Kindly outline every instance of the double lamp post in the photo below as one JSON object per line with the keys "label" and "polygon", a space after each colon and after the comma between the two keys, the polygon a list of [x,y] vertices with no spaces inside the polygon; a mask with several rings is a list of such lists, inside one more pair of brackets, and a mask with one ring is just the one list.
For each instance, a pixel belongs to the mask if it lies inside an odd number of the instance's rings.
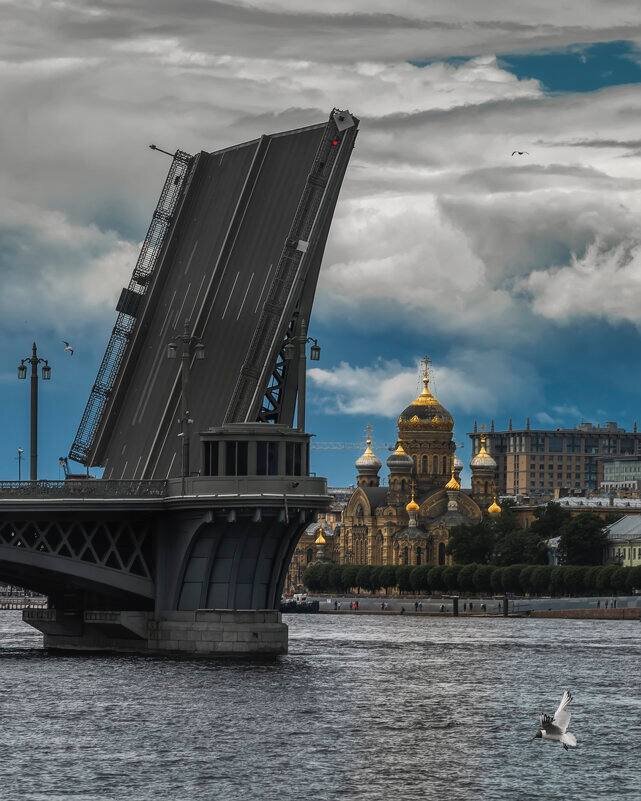
{"label": "double lamp post", "polygon": [[[32,355],[22,359],[18,367],[18,378],[24,380],[27,376],[27,365],[31,365],[30,385],[30,481],[37,481],[37,470],[38,412],[38,366],[42,364],[41,375],[43,380],[51,380],[51,368],[46,359],[38,357],[36,342],[32,346]],[[19,459],[21,459],[21,449],[19,449]]]}

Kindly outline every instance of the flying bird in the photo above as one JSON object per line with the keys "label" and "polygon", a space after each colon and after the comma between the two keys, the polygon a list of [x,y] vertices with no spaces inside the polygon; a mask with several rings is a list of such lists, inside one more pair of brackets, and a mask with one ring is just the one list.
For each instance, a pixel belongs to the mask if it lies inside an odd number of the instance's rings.
{"label": "flying bird", "polygon": [[571,747],[576,747],[577,743],[576,737],[567,731],[570,722],[571,714],[568,708],[572,700],[572,696],[570,692],[566,690],[556,711],[554,717],[541,713],[540,720],[540,727],[533,739],[539,738],[545,740],[557,742],[561,743],[564,749],[567,750]]}
{"label": "flying bird", "polygon": [[63,341],[62,341],[65,347],[64,346],[64,351],[70,353],[68,354],[73,355],[74,351],[74,348],[72,347],[68,341]]}
{"label": "flying bird", "polygon": [[525,151],[514,150],[511,155],[513,157],[514,155],[518,155],[520,156],[525,155],[529,155],[529,152]]}

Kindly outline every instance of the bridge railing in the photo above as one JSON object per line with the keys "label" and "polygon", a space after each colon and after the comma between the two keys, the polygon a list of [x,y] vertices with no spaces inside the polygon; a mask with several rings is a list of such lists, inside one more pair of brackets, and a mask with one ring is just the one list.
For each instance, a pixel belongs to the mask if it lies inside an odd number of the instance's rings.
{"label": "bridge railing", "polygon": [[99,498],[160,498],[165,497],[168,483],[164,480],[135,480],[75,479],[71,480],[5,481],[0,481],[0,498],[82,498],[86,497]]}

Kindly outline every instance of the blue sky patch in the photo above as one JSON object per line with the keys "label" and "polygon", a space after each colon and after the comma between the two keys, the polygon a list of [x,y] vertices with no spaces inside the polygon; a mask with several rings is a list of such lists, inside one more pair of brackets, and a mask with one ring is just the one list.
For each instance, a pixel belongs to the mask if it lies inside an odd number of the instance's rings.
{"label": "blue sky patch", "polygon": [[603,43],[596,43],[584,46],[575,46],[561,50],[519,54],[502,55],[499,60],[500,65],[521,79],[533,78],[539,80],[548,92],[558,93],[569,92],[589,92],[612,86],[641,83],[641,52],[630,41],[615,41]]}

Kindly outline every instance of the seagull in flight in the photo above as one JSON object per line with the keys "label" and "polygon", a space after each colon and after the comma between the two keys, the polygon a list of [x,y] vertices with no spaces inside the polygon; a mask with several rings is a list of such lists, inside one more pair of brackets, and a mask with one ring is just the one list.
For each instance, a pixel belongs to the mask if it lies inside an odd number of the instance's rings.
{"label": "seagull in flight", "polygon": [[63,340],[64,347],[64,351],[67,352],[72,356],[74,353],[74,349],[70,344],[68,341]]}
{"label": "seagull in flight", "polygon": [[557,742],[561,743],[564,749],[567,750],[571,747],[576,747],[577,743],[576,737],[567,731],[570,722],[571,714],[568,708],[572,700],[572,696],[570,692],[566,690],[556,711],[553,717],[546,714],[541,713],[540,720],[540,727],[533,739],[539,738],[545,740]]}
{"label": "seagull in flight", "polygon": [[525,151],[514,150],[511,155],[512,157],[516,155],[522,156],[523,155],[530,155],[529,152]]}

